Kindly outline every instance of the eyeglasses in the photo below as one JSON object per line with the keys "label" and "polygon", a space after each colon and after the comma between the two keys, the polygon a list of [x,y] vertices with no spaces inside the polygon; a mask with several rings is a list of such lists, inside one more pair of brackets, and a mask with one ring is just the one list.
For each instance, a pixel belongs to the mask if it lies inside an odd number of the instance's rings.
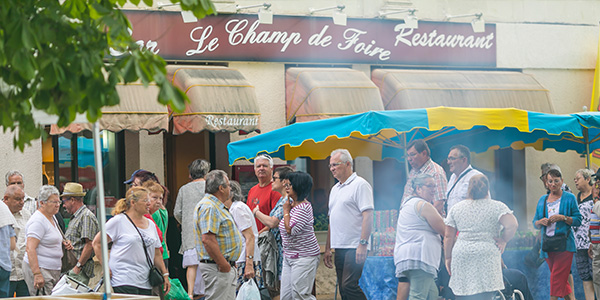
{"label": "eyeglasses", "polygon": [[60,201],[46,201],[46,203],[53,204],[59,204],[62,202]]}
{"label": "eyeglasses", "polygon": [[422,185],[430,188],[434,188],[437,186],[434,184],[430,184],[428,185]]}
{"label": "eyeglasses", "polygon": [[556,179],[552,180],[547,180],[547,184],[557,184],[561,183],[561,179]]}
{"label": "eyeglasses", "polygon": [[460,156],[458,157],[454,157],[450,156],[447,158],[448,161],[452,161],[457,160],[462,158],[464,158]]}
{"label": "eyeglasses", "polygon": [[291,184],[289,183],[285,183],[282,185],[286,188],[290,188],[291,186]]}
{"label": "eyeglasses", "polygon": [[273,181],[281,179],[279,178],[281,177],[276,177],[274,176],[272,177]]}
{"label": "eyeglasses", "polygon": [[412,158],[413,157],[417,156],[419,153],[417,152],[409,152],[411,153],[407,153],[407,156]]}
{"label": "eyeglasses", "polygon": [[327,166],[330,168],[330,169],[334,167],[336,167],[342,164],[343,164],[343,162],[340,162],[336,163],[332,163]]}
{"label": "eyeglasses", "polygon": [[65,199],[64,200],[63,198],[62,203],[65,203],[69,201],[69,200],[73,200],[72,199],[71,197]]}

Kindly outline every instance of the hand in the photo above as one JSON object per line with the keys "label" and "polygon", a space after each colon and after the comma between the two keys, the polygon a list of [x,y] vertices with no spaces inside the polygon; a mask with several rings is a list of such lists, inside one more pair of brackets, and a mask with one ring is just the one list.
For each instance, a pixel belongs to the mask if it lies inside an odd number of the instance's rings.
{"label": "hand", "polygon": [[445,265],[448,273],[451,277],[451,258],[446,258],[445,261]]}
{"label": "hand", "polygon": [[168,294],[169,291],[171,286],[169,277],[167,276],[165,276],[164,279],[165,281],[163,285],[164,293],[165,295]]}
{"label": "hand", "polygon": [[538,225],[538,226],[542,225],[540,226],[549,226],[551,223],[548,218],[543,218],[541,219],[536,222]]}
{"label": "hand", "polygon": [[285,200],[283,204],[283,208],[284,214],[289,212],[290,211],[292,206],[291,205],[291,201]]}
{"label": "hand", "polygon": [[72,245],[71,241],[67,240],[63,240],[63,245],[64,245],[66,250],[72,250],[74,249]]}
{"label": "hand", "polygon": [[79,274],[81,272],[81,268],[76,266],[72,269],[72,270],[74,274]]}
{"label": "hand", "polygon": [[588,249],[588,256],[593,259],[592,245],[590,244],[589,248]]}
{"label": "hand", "polygon": [[332,269],[333,268],[332,259],[332,253],[330,249],[326,249],[324,253],[323,260],[324,265],[328,268]]}
{"label": "hand", "polygon": [[507,243],[501,238],[494,238],[496,242],[496,245],[499,249],[501,253],[503,253],[505,249]]}
{"label": "hand", "polygon": [[356,262],[357,264],[361,264],[365,262],[367,255],[367,245],[360,244],[357,248],[356,253]]}
{"label": "hand", "polygon": [[246,261],[246,263],[244,273],[244,278],[246,279],[250,279],[255,277],[254,265],[253,261],[249,260],[251,261]]}
{"label": "hand", "polygon": [[548,218],[551,223],[556,223],[560,221],[565,221],[565,216],[563,215],[557,214]]}
{"label": "hand", "polygon": [[226,273],[230,272],[231,268],[232,267],[228,264],[223,264],[225,265],[218,265],[218,268],[219,272]]}
{"label": "hand", "polygon": [[41,289],[43,288],[45,284],[45,280],[42,274],[40,273],[34,275],[34,287],[37,289]]}
{"label": "hand", "polygon": [[259,207],[257,206],[255,206],[252,211],[254,216],[255,215],[257,215],[255,214],[259,211]]}

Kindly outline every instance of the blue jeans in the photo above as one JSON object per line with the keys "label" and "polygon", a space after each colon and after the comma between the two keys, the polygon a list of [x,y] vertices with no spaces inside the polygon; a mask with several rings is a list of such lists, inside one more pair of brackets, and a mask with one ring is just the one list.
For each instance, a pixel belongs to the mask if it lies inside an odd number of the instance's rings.
{"label": "blue jeans", "polygon": [[7,298],[9,297],[10,283],[10,271],[7,271],[2,268],[0,268],[0,298]]}

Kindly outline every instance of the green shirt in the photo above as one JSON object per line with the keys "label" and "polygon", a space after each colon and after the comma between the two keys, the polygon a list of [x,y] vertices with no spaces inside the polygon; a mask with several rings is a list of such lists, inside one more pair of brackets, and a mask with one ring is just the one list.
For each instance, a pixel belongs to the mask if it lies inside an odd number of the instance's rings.
{"label": "green shirt", "polygon": [[169,253],[167,248],[166,241],[168,222],[168,213],[166,209],[160,209],[155,212],[152,215],[153,220],[154,220],[158,227],[162,232],[163,238],[162,242],[163,254],[163,259],[168,259],[169,257]]}

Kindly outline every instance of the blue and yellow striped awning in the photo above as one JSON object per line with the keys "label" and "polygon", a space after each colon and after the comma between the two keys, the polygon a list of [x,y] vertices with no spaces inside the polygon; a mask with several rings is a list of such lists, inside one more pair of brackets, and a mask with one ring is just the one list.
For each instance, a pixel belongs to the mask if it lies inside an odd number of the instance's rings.
{"label": "blue and yellow striped awning", "polygon": [[262,152],[286,160],[290,160],[300,157],[309,157],[313,159],[326,159],[333,149],[347,148],[354,157],[363,156],[376,160],[382,160],[389,157],[403,159],[405,145],[414,139],[426,139],[432,151],[432,157],[445,157],[450,147],[457,144],[464,144],[477,154],[491,149],[511,147],[515,149],[530,147],[540,150],[553,147],[559,151],[573,150],[584,154],[587,128],[600,127],[600,114],[595,113],[566,115],[557,115],[514,109],[465,108],[435,107],[436,108],[387,111],[374,111],[353,115],[294,124],[253,137],[230,143],[228,147],[230,164],[242,159],[252,159]]}

